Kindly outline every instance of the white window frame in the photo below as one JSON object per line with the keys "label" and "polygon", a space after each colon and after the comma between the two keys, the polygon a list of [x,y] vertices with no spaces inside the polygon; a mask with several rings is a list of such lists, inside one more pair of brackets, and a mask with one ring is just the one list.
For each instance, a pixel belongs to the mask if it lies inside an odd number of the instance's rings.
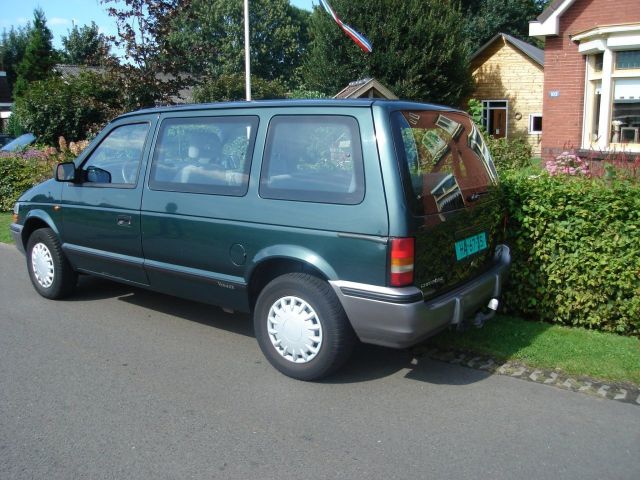
{"label": "white window frame", "polygon": [[[505,133],[504,137],[508,139],[509,125],[509,101],[506,99],[491,99],[489,100],[482,100],[482,125],[488,132],[488,121],[490,113],[489,114],[490,110],[505,110]],[[491,107],[491,104],[495,102],[500,102],[505,104],[505,107]]]}
{"label": "white window frame", "polygon": [[[586,57],[585,66],[585,82],[583,110],[582,148],[604,151],[627,151],[636,152],[640,151],[640,143],[614,143],[610,141],[612,136],[611,125],[615,80],[625,78],[640,78],[640,69],[615,70],[615,51],[640,50],[640,23],[632,24],[598,27],[572,37],[573,41],[579,42],[578,51]],[[592,129],[594,122],[595,109],[592,104],[592,99],[595,93],[595,86],[599,81],[600,85],[600,109],[598,121],[598,138],[592,138]],[[594,64],[595,55],[603,53],[603,60],[602,71],[596,72]]]}
{"label": "white window frame", "polygon": [[538,117],[542,120],[542,113],[530,113],[529,116],[528,133],[531,134],[542,134],[542,129],[538,130],[534,129],[534,118]]}

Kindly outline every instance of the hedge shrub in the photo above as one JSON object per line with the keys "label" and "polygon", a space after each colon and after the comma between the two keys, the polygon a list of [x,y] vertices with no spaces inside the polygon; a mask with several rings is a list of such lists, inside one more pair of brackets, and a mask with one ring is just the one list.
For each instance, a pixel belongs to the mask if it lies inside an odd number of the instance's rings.
{"label": "hedge shrub", "polygon": [[489,135],[485,135],[485,139],[490,150],[497,170],[501,172],[506,172],[514,170],[520,170],[531,166],[532,152],[532,148],[525,138],[521,137],[509,138],[495,138]]}
{"label": "hedge shrub", "polygon": [[[220,76],[206,81],[195,88],[193,92],[193,101],[199,103],[241,100],[245,99],[245,78],[243,74],[231,74]],[[286,87],[280,82],[276,80],[270,81],[255,76],[251,76],[251,83],[252,96],[253,100],[262,99],[286,98]]]}
{"label": "hedge shrub", "polygon": [[510,217],[507,235],[512,248],[513,260],[509,285],[505,291],[505,304],[508,310],[523,316],[531,316],[553,322],[627,334],[640,334],[640,183],[616,180],[612,182],[582,177],[552,176],[545,174],[533,177],[515,172],[504,174],[502,183]]}
{"label": "hedge shrub", "polygon": [[19,122],[23,130],[34,133],[40,142],[50,145],[56,145],[60,135],[71,141],[76,141],[92,137],[110,120],[121,113],[122,103],[121,95],[117,83],[107,77],[88,71],[83,71],[79,75],[66,78],[54,77],[31,83],[26,93],[16,99],[13,117]]}
{"label": "hedge shrub", "polygon": [[34,149],[21,153],[16,153],[8,154],[3,152],[0,156],[0,211],[7,211],[12,210],[14,204],[18,197],[25,191],[35,185],[47,179],[52,177],[54,167],[58,160],[56,156],[44,151]]}

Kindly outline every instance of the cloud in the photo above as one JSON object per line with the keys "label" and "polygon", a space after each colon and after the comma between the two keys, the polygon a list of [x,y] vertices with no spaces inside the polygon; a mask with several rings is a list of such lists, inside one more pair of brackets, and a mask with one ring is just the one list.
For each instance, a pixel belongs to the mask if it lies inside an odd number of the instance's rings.
{"label": "cloud", "polygon": [[31,19],[24,17],[20,17],[15,19],[15,21],[11,21],[7,20],[4,19],[0,20],[0,29],[9,29],[12,27],[20,27],[25,25],[29,23]]}
{"label": "cloud", "polygon": [[47,23],[52,26],[62,26],[71,25],[72,21],[68,19],[59,17],[51,17],[53,18],[47,20]]}

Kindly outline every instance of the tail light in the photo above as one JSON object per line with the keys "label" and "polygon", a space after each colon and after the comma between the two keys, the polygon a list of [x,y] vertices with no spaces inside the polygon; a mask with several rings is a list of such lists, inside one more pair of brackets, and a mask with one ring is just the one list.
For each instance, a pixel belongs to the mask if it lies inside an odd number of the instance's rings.
{"label": "tail light", "polygon": [[415,238],[395,238],[391,240],[390,277],[390,285],[394,287],[401,287],[413,284],[414,276]]}

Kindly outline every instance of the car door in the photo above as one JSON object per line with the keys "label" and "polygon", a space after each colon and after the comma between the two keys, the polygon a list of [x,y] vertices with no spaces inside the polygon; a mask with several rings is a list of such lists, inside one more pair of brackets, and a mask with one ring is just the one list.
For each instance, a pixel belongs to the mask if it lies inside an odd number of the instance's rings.
{"label": "car door", "polygon": [[242,244],[247,237],[243,232],[243,213],[248,208],[246,196],[254,142],[259,119],[255,114],[224,115],[205,112],[200,114],[172,115],[162,119],[150,161],[148,188],[144,191],[142,208],[143,244],[146,271],[153,289],[182,297],[238,309],[248,309],[243,275],[245,254]]}
{"label": "car door", "polygon": [[75,183],[65,183],[62,194],[63,224],[63,248],[74,267],[78,270],[136,284],[147,285],[148,281],[143,266],[141,235],[140,210],[145,163],[150,137],[156,118],[149,116],[137,116],[112,124],[101,136],[97,144],[88,154],[79,159]]}

